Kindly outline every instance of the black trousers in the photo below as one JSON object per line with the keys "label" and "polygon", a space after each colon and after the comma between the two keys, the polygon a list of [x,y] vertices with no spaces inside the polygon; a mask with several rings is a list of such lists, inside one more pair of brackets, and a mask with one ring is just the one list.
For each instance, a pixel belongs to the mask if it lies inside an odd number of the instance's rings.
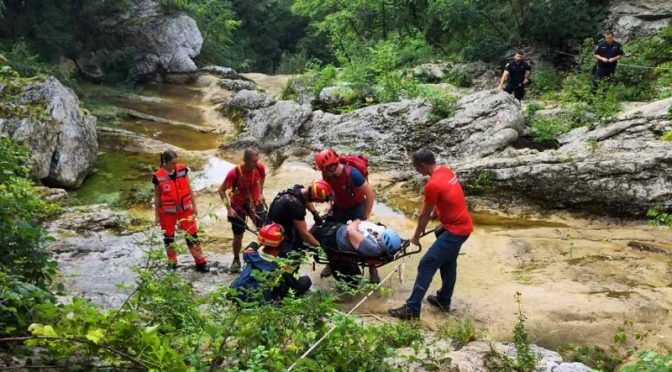
{"label": "black trousers", "polygon": [[512,94],[513,93],[515,98],[519,100],[519,101],[522,100],[525,95],[525,87],[522,83],[518,84],[515,84],[508,82],[507,83],[504,87],[504,91],[510,94]]}

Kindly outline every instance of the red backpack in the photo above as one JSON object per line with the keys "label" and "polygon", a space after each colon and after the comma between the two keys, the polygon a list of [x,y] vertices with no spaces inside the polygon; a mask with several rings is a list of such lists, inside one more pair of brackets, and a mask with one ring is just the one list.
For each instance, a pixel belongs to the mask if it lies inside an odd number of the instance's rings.
{"label": "red backpack", "polygon": [[359,154],[355,155],[348,155],[340,156],[339,159],[340,162],[346,165],[350,165],[360,171],[364,177],[368,180],[368,174],[369,176],[368,167],[369,161],[367,157],[363,155]]}

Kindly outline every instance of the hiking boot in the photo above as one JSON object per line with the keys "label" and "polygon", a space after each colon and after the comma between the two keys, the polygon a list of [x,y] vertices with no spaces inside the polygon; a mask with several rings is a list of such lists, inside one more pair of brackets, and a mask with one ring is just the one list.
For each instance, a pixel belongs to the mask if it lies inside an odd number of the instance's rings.
{"label": "hiking boot", "polygon": [[421,313],[412,311],[408,305],[405,304],[398,308],[388,309],[388,314],[393,317],[398,318],[402,320],[419,320]]}
{"label": "hiking boot", "polygon": [[370,283],[375,284],[379,284],[380,282],[380,277],[377,268],[372,267],[371,266],[369,270],[370,276]]}
{"label": "hiking boot", "polygon": [[231,264],[229,269],[230,273],[237,273],[240,271],[241,265],[240,260],[238,260],[234,259]]}
{"label": "hiking boot", "polygon": [[167,267],[168,270],[172,271],[176,271],[177,267],[177,262],[168,262]]}
{"label": "hiking boot", "polygon": [[321,271],[320,276],[321,277],[328,277],[332,275],[332,271],[330,265],[328,265]]}
{"label": "hiking boot", "polygon": [[450,301],[443,301],[438,298],[439,297],[434,295],[431,295],[427,296],[427,302],[432,305],[438,308],[442,311],[445,312],[449,312],[450,310]]}
{"label": "hiking boot", "polygon": [[206,262],[200,264],[196,264],[196,269],[197,271],[202,273],[206,273],[210,271],[210,269]]}

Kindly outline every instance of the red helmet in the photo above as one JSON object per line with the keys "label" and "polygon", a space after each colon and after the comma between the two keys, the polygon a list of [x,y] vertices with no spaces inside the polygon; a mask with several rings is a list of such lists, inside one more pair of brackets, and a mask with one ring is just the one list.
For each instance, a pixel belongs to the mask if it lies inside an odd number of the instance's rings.
{"label": "red helmet", "polygon": [[284,232],[282,226],[277,223],[272,223],[262,227],[258,233],[258,242],[262,245],[269,247],[279,247],[283,240],[283,234]]}
{"label": "red helmet", "polygon": [[327,148],[319,152],[315,157],[315,165],[318,170],[322,170],[330,165],[335,164],[339,162],[339,157],[336,152],[332,150]]}
{"label": "red helmet", "polygon": [[333,196],[333,191],[330,185],[324,180],[316,180],[311,182],[309,189],[310,193],[310,197],[311,201],[324,202],[330,200]]}

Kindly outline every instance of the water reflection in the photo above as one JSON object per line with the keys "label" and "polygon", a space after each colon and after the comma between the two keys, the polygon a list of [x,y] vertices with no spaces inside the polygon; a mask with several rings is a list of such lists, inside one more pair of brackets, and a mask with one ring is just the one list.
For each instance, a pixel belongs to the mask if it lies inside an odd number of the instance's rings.
{"label": "water reflection", "polygon": [[220,185],[223,181],[229,171],[235,167],[234,164],[218,157],[213,156],[208,158],[202,170],[200,171],[193,172],[191,179],[192,188],[196,191],[202,190],[214,185]]}

